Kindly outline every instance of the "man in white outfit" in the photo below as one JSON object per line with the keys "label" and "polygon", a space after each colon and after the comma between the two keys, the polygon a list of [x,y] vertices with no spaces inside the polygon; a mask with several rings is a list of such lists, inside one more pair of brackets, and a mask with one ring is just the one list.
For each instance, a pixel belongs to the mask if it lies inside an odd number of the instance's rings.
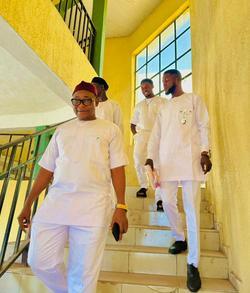
{"label": "man in white outfit", "polygon": [[103,78],[99,77],[94,77],[91,82],[96,88],[97,92],[98,106],[97,104],[96,111],[96,117],[98,118],[107,120],[112,122],[116,124],[120,129],[123,134],[123,127],[122,114],[121,109],[118,103],[108,98],[106,93],[109,88],[109,86],[105,80]]}
{"label": "man in white outfit", "polygon": [[[32,220],[31,236],[28,260],[32,270],[54,293],[95,293],[109,225],[117,222],[120,229],[119,239],[127,230],[128,225],[126,216],[125,193],[125,176],[124,167],[127,163],[127,158],[124,151],[121,131],[114,123],[95,118],[96,89],[89,83],[82,82],[74,89],[72,103],[77,119],[66,123],[57,128],[48,146],[39,163],[41,168],[23,208],[18,218],[20,226],[24,230],[30,226],[31,206],[53,178],[53,182],[45,199]],[[66,271],[63,263],[64,255],[64,249],[68,242],[69,248],[68,266]],[[117,203],[115,211],[113,205],[111,195],[111,179],[117,196]]]}
{"label": "man in white outfit", "polygon": [[[148,187],[148,179],[145,170],[145,162],[147,158],[147,146],[151,131],[153,127],[158,113],[161,108],[167,103],[166,99],[154,95],[153,90],[154,87],[152,79],[143,79],[141,82],[141,90],[145,98],[135,106],[134,112],[131,121],[131,130],[133,134],[134,138],[134,162],[138,180],[141,189],[137,191],[137,197],[145,197],[148,195],[146,194]],[[156,190],[156,195],[157,211],[163,211],[162,204],[159,187]]]}
{"label": "man in white outfit", "polygon": [[[167,94],[171,94],[172,98],[168,102],[161,110],[156,120],[148,145],[148,158],[146,164],[150,165],[152,169],[155,167],[159,168],[159,173],[163,206],[169,220],[175,242],[169,249],[169,253],[176,254],[188,249],[181,220],[177,207],[177,196],[178,184],[181,183],[183,192],[183,200],[186,217],[189,249],[187,260],[187,287],[193,292],[197,292],[201,286],[201,282],[198,269],[200,254],[200,183],[205,180],[205,174],[211,170],[212,165],[209,156],[209,142],[208,137],[209,119],[206,107],[201,98],[194,94],[188,94],[183,92],[181,84],[181,75],[179,71],[173,69],[165,72],[163,76],[164,89]],[[159,165],[154,166],[154,162]]]}

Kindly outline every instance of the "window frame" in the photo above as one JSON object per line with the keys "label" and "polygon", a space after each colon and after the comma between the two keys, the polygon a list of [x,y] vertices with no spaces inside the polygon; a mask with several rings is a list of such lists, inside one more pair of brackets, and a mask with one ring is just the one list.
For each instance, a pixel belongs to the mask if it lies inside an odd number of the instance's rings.
{"label": "window frame", "polygon": [[[159,87],[159,91],[154,94],[160,95],[165,91],[162,88],[162,82],[161,78],[162,74],[166,69],[170,67],[177,70],[177,62],[189,53],[192,54],[191,32],[190,15],[190,8],[188,7],[184,10],[158,34],[155,38],[144,47],[136,54],[134,60],[135,64],[134,79],[134,104],[138,103],[136,93],[140,87],[140,85],[137,85],[137,72],[146,66],[146,78],[154,79],[159,74],[159,85],[156,86]],[[177,41],[188,31],[190,31],[190,48],[188,49],[177,58]],[[174,44],[174,52],[175,56],[174,60],[162,68],[161,67],[161,58],[162,52]],[[187,28],[185,28],[177,37],[177,22],[179,18],[189,11],[189,24]],[[162,47],[162,33],[173,25],[174,27],[174,36],[173,40],[169,42],[166,46]],[[152,76],[148,76],[148,66],[149,62],[153,60],[157,56],[159,56],[159,71]],[[157,37],[159,42],[158,47],[159,49],[157,53],[153,55],[149,60],[148,57],[148,48],[152,42],[154,42]],[[137,68],[137,57],[146,49],[146,61],[141,66]],[[192,75],[192,55],[191,55],[191,72],[183,76],[182,80],[184,80]]]}

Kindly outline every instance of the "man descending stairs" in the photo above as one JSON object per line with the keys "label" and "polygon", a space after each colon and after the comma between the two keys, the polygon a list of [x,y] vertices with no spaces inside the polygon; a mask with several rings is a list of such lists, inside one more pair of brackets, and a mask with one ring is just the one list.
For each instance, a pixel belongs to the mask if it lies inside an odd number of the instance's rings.
{"label": "man descending stairs", "polygon": [[[129,225],[128,233],[124,237],[122,242],[116,242],[110,231],[107,241],[102,264],[102,269],[99,279],[97,293],[147,293],[164,292],[185,293],[189,292],[186,286],[186,253],[182,253],[177,255],[172,255],[167,252],[173,241],[170,230],[168,226],[168,220],[164,214],[155,211],[155,203],[152,190],[148,192],[148,197],[144,199],[134,197],[137,187],[128,187],[126,192],[127,196],[127,202],[130,208],[128,213]],[[228,262],[226,257],[220,250],[219,233],[214,227],[214,223],[213,214],[209,212],[209,205],[205,198],[204,194],[205,190],[202,188],[201,205],[201,254],[200,271],[202,282],[202,287],[199,292],[209,293],[222,292],[227,293],[237,292],[233,287],[228,280]],[[35,292],[47,293],[49,292],[42,284],[32,273],[30,269],[19,264],[15,264],[0,280],[0,293],[14,292],[31,293]],[[178,206],[183,216],[183,205],[181,199],[179,189],[178,200]],[[65,259],[67,258],[67,247],[65,250]]]}

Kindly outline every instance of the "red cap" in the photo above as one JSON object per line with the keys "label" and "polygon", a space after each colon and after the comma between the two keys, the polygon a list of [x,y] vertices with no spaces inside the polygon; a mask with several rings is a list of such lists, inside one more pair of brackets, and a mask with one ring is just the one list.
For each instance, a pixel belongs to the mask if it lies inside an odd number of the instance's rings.
{"label": "red cap", "polygon": [[85,90],[90,92],[94,94],[96,96],[97,96],[97,92],[95,86],[90,83],[83,81],[81,81],[75,88],[72,95],[76,92],[81,90]]}

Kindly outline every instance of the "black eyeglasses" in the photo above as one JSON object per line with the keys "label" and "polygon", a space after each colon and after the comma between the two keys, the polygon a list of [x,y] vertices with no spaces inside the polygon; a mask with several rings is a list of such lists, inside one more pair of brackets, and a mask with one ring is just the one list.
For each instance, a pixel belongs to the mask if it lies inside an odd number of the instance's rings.
{"label": "black eyeglasses", "polygon": [[82,99],[78,99],[72,98],[71,101],[73,106],[80,106],[78,105],[82,104],[86,106],[92,105],[93,104],[93,100],[92,98]]}

